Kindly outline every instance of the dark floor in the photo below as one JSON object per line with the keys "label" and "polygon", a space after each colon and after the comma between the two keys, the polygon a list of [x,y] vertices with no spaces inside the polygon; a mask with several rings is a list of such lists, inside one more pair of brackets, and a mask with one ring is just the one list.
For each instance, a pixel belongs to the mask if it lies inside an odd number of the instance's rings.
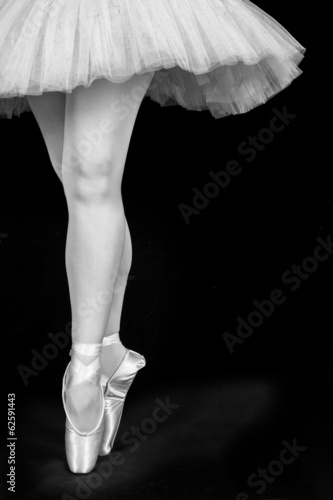
{"label": "dark floor", "polygon": [[[87,475],[75,475],[68,471],[63,444],[64,418],[61,406],[55,397],[43,392],[30,399],[18,432],[18,449],[21,492],[15,496],[19,498],[68,498],[64,494],[79,498],[105,498],[109,496],[116,499],[223,498],[306,498],[306,480],[296,484],[296,464],[285,466],[285,471],[260,495],[256,495],[256,488],[247,486],[247,477],[277,457],[284,446],[276,437],[286,438],[274,413],[279,401],[275,398],[280,389],[275,380],[251,379],[228,379],[223,381],[195,380],[180,383],[168,382],[154,388],[146,387],[144,376],[136,384],[136,390],[129,396],[112,457],[101,457],[94,472]],[[167,419],[162,423],[154,423],[152,413],[160,401],[173,405],[168,416],[162,409],[159,416],[167,415]],[[298,459],[301,465],[306,465],[308,458],[306,449]],[[238,496],[242,491],[247,492],[249,497]],[[133,435],[138,427],[141,433]],[[296,444],[305,446],[303,441]]]}
{"label": "dark floor", "polygon": [[[67,209],[62,187],[51,168],[38,128],[32,115],[10,122],[0,122],[2,145],[12,154],[1,164],[0,289],[2,348],[3,425],[5,430],[7,393],[16,393],[16,494],[8,494],[5,479],[8,472],[6,430],[2,438],[1,498],[30,499],[77,499],[168,500],[333,500],[332,295],[332,253],[328,246],[332,233],[332,184],[325,152],[328,145],[317,106],[304,108],[307,94],[314,91],[309,77],[303,76],[293,86],[249,114],[215,121],[206,113],[187,113],[179,108],[162,108],[146,100],[141,109],[130,146],[123,183],[124,205],[133,240],[134,258],[124,304],[121,333],[124,344],[146,356],[147,367],[139,373],[128,395],[113,455],[99,459],[96,471],[88,475],[74,475],[68,471],[64,450],[64,414],[61,401],[61,381],[68,359],[71,314],[64,258],[67,226]],[[192,206],[195,188],[202,192],[210,180],[209,172],[225,169],[228,161],[238,159],[243,171],[186,222],[178,207],[182,203]],[[254,301],[267,301],[278,288],[284,294],[285,300],[231,351],[225,340],[226,332],[235,336],[238,318],[246,319],[255,309]],[[297,117],[250,161],[239,153],[239,146],[268,127],[275,112],[286,108]],[[64,337],[68,344],[32,373],[32,357],[42,355],[51,341],[49,333]],[[177,406],[164,422],[156,424],[150,419],[157,404],[168,400]],[[316,269],[307,273],[303,270],[311,264],[320,237],[328,259],[318,261]],[[280,457],[286,457],[290,463],[281,466]],[[298,265],[304,273],[295,280]],[[141,437],[132,436],[138,426]],[[257,475],[268,474],[264,480]]]}
{"label": "dark floor", "polygon": [[[332,479],[328,453],[333,443],[332,436],[326,435],[326,443],[312,442],[299,430],[294,434],[283,425],[283,417],[277,414],[285,399],[280,381],[251,377],[227,378],[223,380],[194,379],[190,381],[167,382],[151,387],[142,373],[142,377],[138,377],[128,396],[124,413],[112,456],[100,457],[95,471],[87,475],[74,475],[68,470],[63,446],[64,416],[59,400],[45,391],[30,398],[19,424],[17,447],[19,482],[15,498],[63,498],[92,498],[101,499],[111,497],[117,499],[181,499],[185,498],[208,499],[328,499]],[[304,448],[292,464],[286,465],[278,476],[268,475],[272,484],[248,484],[249,475],[258,473],[258,467],[269,467],[271,462],[277,459],[286,442],[292,445],[296,437],[297,446]],[[167,415],[166,421],[158,424],[152,417],[154,408],[169,403],[169,414],[161,409],[158,416]],[[310,468],[309,476],[303,473]],[[288,451],[287,458],[293,457]]]}

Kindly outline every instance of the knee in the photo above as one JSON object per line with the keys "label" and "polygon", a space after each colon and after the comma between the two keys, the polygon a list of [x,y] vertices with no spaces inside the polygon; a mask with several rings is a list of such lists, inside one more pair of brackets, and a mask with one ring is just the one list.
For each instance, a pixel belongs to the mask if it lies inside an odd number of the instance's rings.
{"label": "knee", "polygon": [[78,163],[74,169],[71,169],[68,185],[70,189],[72,199],[85,203],[89,203],[100,202],[113,199],[119,197],[121,193],[121,180],[122,176],[120,170],[117,166],[116,162],[112,159],[100,159],[92,161],[86,161]]}

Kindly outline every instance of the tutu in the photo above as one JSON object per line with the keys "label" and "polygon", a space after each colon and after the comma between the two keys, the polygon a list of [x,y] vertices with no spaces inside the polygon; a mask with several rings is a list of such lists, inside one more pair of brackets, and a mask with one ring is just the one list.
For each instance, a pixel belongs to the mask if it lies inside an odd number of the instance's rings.
{"label": "tutu", "polygon": [[39,95],[48,91],[72,92],[79,84],[88,87],[95,79],[104,78],[114,82],[124,82],[137,73],[156,72],[145,95],[162,106],[177,104],[189,110],[198,111],[208,109],[215,118],[244,113],[265,102],[287,86],[303,72],[298,67],[306,49],[281,25],[257,6],[246,0],[0,0],[0,118],[11,118],[31,110],[25,95]]}

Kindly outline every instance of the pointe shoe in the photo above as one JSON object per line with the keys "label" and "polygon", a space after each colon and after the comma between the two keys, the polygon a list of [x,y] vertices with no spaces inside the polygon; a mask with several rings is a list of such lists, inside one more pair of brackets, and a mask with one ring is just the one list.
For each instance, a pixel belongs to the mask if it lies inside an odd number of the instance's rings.
{"label": "pointe shoe", "polygon": [[78,374],[79,382],[86,380],[93,375],[97,376],[100,365],[99,355],[102,344],[73,344],[69,355],[72,355],[72,351],[77,354],[86,356],[90,355],[99,356],[89,365],[85,365],[76,358],[72,359],[67,367],[63,378],[62,395],[63,404],[66,416],[65,446],[66,450],[66,455],[69,468],[73,473],[88,473],[92,471],[96,463],[104,432],[105,421],[104,402],[104,389],[99,378],[100,395],[101,399],[100,401],[102,410],[96,426],[89,432],[82,432],[77,429],[73,423],[66,407],[66,395],[68,371],[72,362],[74,364],[73,368]]}
{"label": "pointe shoe", "polygon": [[[119,427],[124,405],[125,399],[129,389],[138,371],[147,364],[143,355],[131,350],[127,349],[119,366],[110,378],[102,374],[102,383],[106,385],[104,394],[105,408],[105,428],[103,437],[99,451],[99,456],[104,456],[110,454]],[[108,345],[108,341],[104,338],[103,345]]]}

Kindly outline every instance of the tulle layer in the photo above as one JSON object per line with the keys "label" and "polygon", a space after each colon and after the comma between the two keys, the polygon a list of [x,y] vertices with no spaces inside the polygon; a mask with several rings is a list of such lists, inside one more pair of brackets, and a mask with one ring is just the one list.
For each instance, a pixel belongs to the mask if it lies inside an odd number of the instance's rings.
{"label": "tulle layer", "polygon": [[163,106],[178,104],[190,110],[208,109],[215,118],[246,112],[263,103],[287,86],[302,73],[299,66],[306,49],[274,19],[248,0],[0,0],[0,118],[10,118],[31,110],[25,95],[39,95],[47,91],[71,92],[79,85],[89,86],[95,79],[104,78],[114,82],[124,82],[137,73],[156,71],[146,95]]}

